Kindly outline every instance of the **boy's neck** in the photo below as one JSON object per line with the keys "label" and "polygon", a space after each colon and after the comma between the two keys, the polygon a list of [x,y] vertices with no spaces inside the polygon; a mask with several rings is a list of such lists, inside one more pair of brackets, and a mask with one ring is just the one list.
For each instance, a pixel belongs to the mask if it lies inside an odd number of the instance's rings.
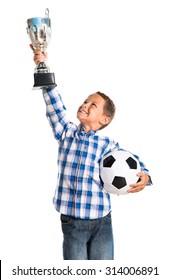
{"label": "boy's neck", "polygon": [[86,133],[89,133],[91,131],[96,131],[98,129],[92,129],[94,128],[87,127],[83,125],[82,126],[83,128]]}
{"label": "boy's neck", "polygon": [[91,131],[96,131],[100,129],[100,127],[92,127],[84,125],[81,123],[81,124],[87,134],[88,133]]}

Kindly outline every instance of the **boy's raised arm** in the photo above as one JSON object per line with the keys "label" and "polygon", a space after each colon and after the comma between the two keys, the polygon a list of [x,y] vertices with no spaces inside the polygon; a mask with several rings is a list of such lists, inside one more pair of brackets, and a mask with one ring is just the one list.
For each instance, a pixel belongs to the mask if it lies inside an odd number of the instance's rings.
{"label": "boy's raised arm", "polygon": [[64,105],[61,97],[57,90],[56,86],[55,88],[51,89],[52,88],[43,89],[43,95],[46,105],[46,115],[53,130],[54,136],[54,137],[59,140],[62,136],[64,132],[68,129],[70,122],[67,118],[66,113],[66,109]]}

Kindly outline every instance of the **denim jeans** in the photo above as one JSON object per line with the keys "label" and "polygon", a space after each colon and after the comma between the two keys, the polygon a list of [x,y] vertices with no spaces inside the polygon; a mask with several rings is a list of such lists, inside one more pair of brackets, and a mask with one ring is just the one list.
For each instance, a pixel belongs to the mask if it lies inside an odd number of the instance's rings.
{"label": "denim jeans", "polygon": [[63,254],[64,260],[113,260],[114,254],[114,246],[112,230],[112,226],[111,213],[108,214],[108,215],[102,218],[89,220],[83,219],[78,219],[68,216],[61,214],[61,221],[64,240],[63,241]]}

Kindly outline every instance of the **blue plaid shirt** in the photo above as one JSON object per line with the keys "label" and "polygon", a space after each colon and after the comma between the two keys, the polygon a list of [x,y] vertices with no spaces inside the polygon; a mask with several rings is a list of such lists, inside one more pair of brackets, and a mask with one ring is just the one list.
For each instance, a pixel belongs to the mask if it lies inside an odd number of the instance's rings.
{"label": "blue plaid shirt", "polygon": [[[59,144],[58,155],[58,179],[57,186],[53,200],[56,210],[63,214],[75,217],[75,218],[90,219],[100,218],[106,215],[110,212],[111,208],[110,196],[108,192],[102,187],[102,183],[99,177],[99,164],[102,156],[111,151],[120,149],[118,144],[106,137],[99,135],[98,131],[91,131],[87,133],[86,132],[81,124],[77,126],[68,120],[66,114],[66,109],[62,101],[61,97],[56,88],[51,89],[43,89],[43,95],[46,103],[47,117],[53,130],[54,135]],[[144,164],[140,161],[141,168],[143,172],[148,174],[148,170],[145,168]]]}

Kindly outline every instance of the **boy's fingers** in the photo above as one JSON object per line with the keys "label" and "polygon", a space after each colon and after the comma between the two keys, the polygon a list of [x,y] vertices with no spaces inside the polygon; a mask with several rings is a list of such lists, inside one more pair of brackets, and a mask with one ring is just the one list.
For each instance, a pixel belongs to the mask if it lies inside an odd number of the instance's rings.
{"label": "boy's fingers", "polygon": [[138,187],[140,186],[136,187],[132,187],[132,188],[128,190],[128,193],[133,193],[141,191],[145,188],[143,187]]}
{"label": "boy's fingers", "polygon": [[34,51],[33,45],[31,43],[30,46],[29,44],[30,48]]}

